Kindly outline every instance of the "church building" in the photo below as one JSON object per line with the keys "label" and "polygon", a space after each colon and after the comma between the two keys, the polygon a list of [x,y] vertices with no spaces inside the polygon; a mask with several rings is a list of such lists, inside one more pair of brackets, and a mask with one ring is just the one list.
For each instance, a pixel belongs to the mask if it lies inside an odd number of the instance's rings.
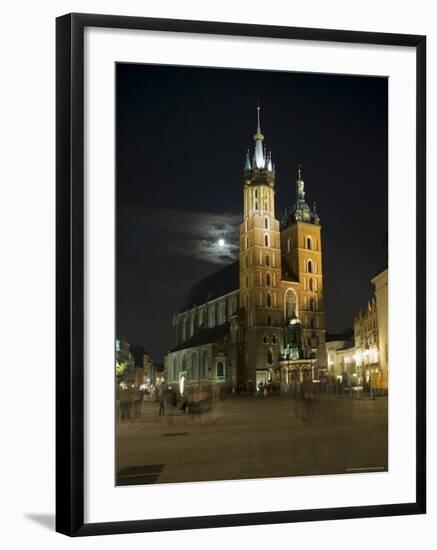
{"label": "church building", "polygon": [[240,228],[240,259],[193,285],[180,310],[173,318],[173,340],[171,349],[165,359],[165,380],[176,385],[182,378],[185,384],[198,388],[206,385],[217,384],[228,390],[248,389],[253,392],[259,385],[271,383],[284,391],[293,380],[308,381],[322,379],[327,367],[325,344],[321,227],[315,206],[311,209],[306,201],[302,171],[299,165],[295,187],[295,200],[282,220],[277,219],[275,211],[275,183],[276,175],[271,153],[267,153],[260,123],[260,108],[258,108],[253,154],[247,153],[243,174],[243,218]]}

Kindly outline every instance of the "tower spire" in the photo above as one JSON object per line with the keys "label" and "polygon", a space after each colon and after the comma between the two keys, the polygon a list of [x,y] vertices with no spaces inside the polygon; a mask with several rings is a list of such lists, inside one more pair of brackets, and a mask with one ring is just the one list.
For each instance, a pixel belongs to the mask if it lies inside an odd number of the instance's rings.
{"label": "tower spire", "polygon": [[304,184],[303,180],[302,179],[302,166],[300,162],[298,165],[298,177],[296,181],[296,197],[298,202],[301,201],[303,202],[305,197]]}
{"label": "tower spire", "polygon": [[255,168],[261,169],[265,168],[265,163],[266,161],[263,146],[264,135],[261,133],[260,114],[260,106],[258,101],[257,110],[257,131],[254,136],[255,144]]}

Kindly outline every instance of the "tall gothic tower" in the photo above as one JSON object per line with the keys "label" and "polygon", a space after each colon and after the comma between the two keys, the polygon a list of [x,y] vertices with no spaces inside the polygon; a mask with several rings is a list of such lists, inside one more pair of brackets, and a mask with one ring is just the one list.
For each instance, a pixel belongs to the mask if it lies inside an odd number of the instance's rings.
{"label": "tall gothic tower", "polygon": [[323,286],[322,252],[320,219],[317,213],[315,202],[312,211],[305,199],[304,182],[302,178],[302,169],[299,165],[297,179],[295,183],[296,195],[295,202],[288,216],[282,221],[281,236],[281,245],[284,260],[291,268],[299,283],[298,310],[302,328],[303,344],[316,353],[316,366],[319,371],[326,369],[325,330]]}
{"label": "tall gothic tower", "polygon": [[278,341],[279,333],[275,335],[275,327],[279,327],[282,321],[282,303],[280,295],[281,269],[280,223],[275,217],[275,171],[272,163],[271,152],[267,153],[260,123],[260,106],[257,111],[257,130],[254,136],[254,152],[252,156],[247,151],[244,173],[243,189],[244,199],[244,220],[240,227],[240,307],[244,309],[246,325],[245,367],[244,378],[256,383],[258,371],[267,372],[277,360],[278,346],[266,348],[266,341]]}

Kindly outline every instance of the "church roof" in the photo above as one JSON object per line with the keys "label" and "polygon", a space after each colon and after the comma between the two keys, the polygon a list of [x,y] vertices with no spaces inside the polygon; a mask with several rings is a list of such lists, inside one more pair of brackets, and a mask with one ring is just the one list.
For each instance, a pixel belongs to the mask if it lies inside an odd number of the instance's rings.
{"label": "church roof", "polygon": [[195,334],[188,340],[176,346],[170,350],[171,352],[178,351],[216,342],[221,339],[227,334],[229,333],[229,322],[224,323],[224,324],[205,329],[200,332]]}
{"label": "church roof", "polygon": [[230,293],[239,289],[239,260],[234,263],[227,265],[206,278],[194,283],[183,303],[180,312],[183,312],[206,303],[220,297]]}

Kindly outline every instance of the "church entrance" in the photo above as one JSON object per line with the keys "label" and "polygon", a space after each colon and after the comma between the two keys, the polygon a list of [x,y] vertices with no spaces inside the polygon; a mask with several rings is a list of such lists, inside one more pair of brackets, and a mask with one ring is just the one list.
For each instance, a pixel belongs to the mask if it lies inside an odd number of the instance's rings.
{"label": "church entrance", "polygon": [[256,371],[256,388],[258,388],[260,383],[262,382],[263,385],[266,385],[268,382],[268,372],[267,370],[265,371]]}

